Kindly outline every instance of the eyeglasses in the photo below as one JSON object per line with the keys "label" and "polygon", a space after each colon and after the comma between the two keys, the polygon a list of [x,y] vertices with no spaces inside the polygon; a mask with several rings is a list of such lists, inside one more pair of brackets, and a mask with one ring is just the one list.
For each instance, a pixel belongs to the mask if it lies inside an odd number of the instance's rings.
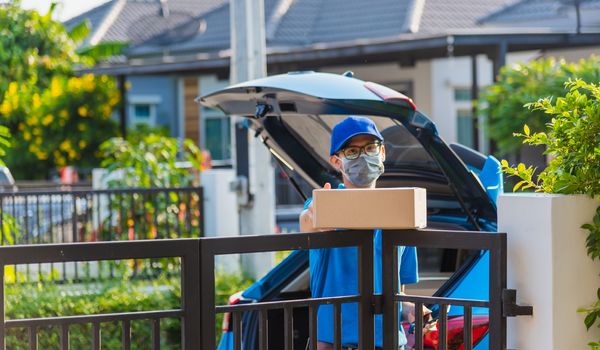
{"label": "eyeglasses", "polygon": [[344,156],[347,160],[352,160],[356,159],[360,157],[361,152],[369,156],[378,156],[381,151],[381,142],[370,143],[365,145],[361,147],[359,146],[352,146],[346,147],[340,150],[340,151]]}

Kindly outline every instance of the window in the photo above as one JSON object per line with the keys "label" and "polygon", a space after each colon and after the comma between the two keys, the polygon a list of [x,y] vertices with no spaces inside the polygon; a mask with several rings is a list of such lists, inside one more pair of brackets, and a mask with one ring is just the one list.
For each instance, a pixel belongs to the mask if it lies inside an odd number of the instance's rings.
{"label": "window", "polygon": [[134,107],[134,117],[136,120],[143,119],[147,120],[150,119],[152,106],[149,104],[135,104]]}
{"label": "window", "polygon": [[151,125],[156,125],[157,106],[161,103],[161,97],[156,95],[133,95],[128,99],[129,105],[129,118],[132,124],[137,124],[141,123]]}
{"label": "window", "polygon": [[455,88],[454,93],[454,97],[455,101],[467,102],[471,102],[472,97],[471,90],[472,89],[462,88]]}
{"label": "window", "polygon": [[468,147],[473,147],[473,122],[472,111],[468,109],[457,109],[457,142]]}
{"label": "window", "polygon": [[203,147],[210,152],[214,165],[221,165],[230,164],[231,158],[231,124],[230,117],[224,115],[221,111],[209,108],[203,107],[201,113],[202,113],[203,129]]}

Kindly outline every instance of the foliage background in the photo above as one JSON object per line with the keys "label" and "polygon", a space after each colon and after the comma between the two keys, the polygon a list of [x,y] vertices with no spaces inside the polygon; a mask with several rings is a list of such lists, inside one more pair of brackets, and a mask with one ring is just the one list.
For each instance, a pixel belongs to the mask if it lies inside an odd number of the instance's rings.
{"label": "foliage background", "polygon": [[67,32],[62,24],[51,19],[52,8],[48,14],[42,15],[35,11],[22,9],[18,0],[0,7],[0,122],[7,126],[13,135],[13,146],[7,153],[6,162],[17,179],[44,179],[52,169],[69,165],[89,167],[99,164],[98,148],[101,142],[117,133],[116,123],[111,119],[113,108],[119,104],[120,98],[114,78],[93,75],[75,76],[76,67],[89,66],[106,55],[112,54],[121,49],[122,45],[106,43],[99,47],[76,49],[89,32],[89,24],[85,22]]}
{"label": "foliage background", "polygon": [[548,121],[548,116],[540,109],[527,110],[523,106],[540,98],[548,98],[550,102],[556,101],[557,97],[565,95],[564,84],[570,79],[578,78],[588,82],[600,82],[600,56],[593,56],[586,60],[581,60],[576,63],[570,63],[552,58],[544,58],[521,64],[503,67],[500,71],[498,82],[486,88],[482,96],[484,103],[480,103],[481,113],[488,116],[486,130],[491,139],[496,142],[500,154],[513,154],[519,151],[523,145],[513,140],[513,133],[522,130],[523,125],[527,124],[532,132],[542,131]]}

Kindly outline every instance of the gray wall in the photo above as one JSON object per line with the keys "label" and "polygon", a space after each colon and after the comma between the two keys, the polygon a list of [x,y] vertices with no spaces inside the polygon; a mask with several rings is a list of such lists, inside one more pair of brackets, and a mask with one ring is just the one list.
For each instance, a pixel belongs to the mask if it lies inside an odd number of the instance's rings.
{"label": "gray wall", "polygon": [[[177,90],[177,77],[173,76],[142,76],[138,77],[134,76],[127,79],[131,86],[127,93],[129,99],[133,99],[137,96],[145,95],[160,96],[161,101],[156,106],[156,124],[167,126],[170,130],[172,136],[179,136],[179,118]],[[131,125],[128,120],[129,126]]]}

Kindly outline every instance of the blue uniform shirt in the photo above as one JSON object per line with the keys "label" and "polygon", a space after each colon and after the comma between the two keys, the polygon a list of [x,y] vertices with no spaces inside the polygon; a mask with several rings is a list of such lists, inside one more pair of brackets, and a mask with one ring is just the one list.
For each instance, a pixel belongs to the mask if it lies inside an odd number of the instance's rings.
{"label": "blue uniform shirt", "polygon": [[[357,248],[353,247],[339,248],[313,249],[309,252],[310,271],[310,285],[313,298],[351,295],[358,295],[357,264]],[[418,279],[418,271],[416,247],[399,247],[398,258],[399,283],[404,284],[416,283]],[[342,345],[347,346],[358,344],[358,304],[342,304]],[[321,342],[334,343],[333,327],[333,305],[321,305],[318,311],[318,340]],[[381,244],[381,230],[377,229],[374,233],[374,292],[380,294],[382,289]],[[375,343],[377,347],[382,347],[382,315],[375,315]],[[398,333],[399,345],[405,345],[407,341],[401,326]],[[304,205],[307,209],[313,198],[309,198]],[[398,314],[401,315],[401,306]],[[338,188],[344,188],[342,184]]]}

